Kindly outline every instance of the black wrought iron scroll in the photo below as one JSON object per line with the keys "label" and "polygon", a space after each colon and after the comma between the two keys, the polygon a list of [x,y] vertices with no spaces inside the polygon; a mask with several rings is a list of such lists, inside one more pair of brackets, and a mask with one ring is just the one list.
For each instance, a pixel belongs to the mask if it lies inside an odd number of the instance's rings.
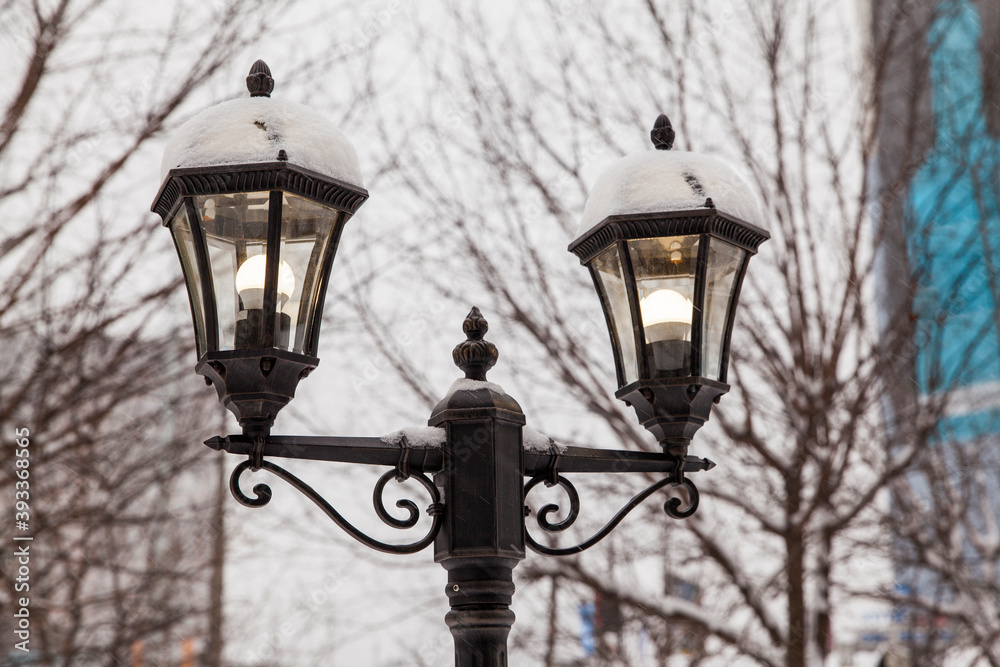
{"label": "black wrought iron scroll", "polygon": [[[581,552],[595,545],[605,537],[634,509],[655,492],[669,485],[686,488],[688,492],[688,506],[682,510],[683,501],[673,496],[664,503],[664,511],[671,517],[679,519],[690,517],[696,511],[699,501],[699,493],[692,482],[681,474],[666,477],[654,483],[633,497],[626,505],[622,507],[608,523],[590,538],[574,546],[559,548],[546,546],[536,541],[526,529],[525,540],[528,546],[536,552],[547,555],[556,556],[571,555]],[[560,486],[566,493],[569,500],[569,508],[567,516],[559,522],[551,522],[549,516],[561,509],[554,502],[543,506],[537,513],[537,521],[542,530],[549,532],[562,532],[574,524],[579,515],[580,509],[579,495],[572,483],[562,475],[546,472],[535,475],[525,486],[524,493],[525,499],[532,489],[540,483],[545,483],[547,487]]]}
{"label": "black wrought iron scroll", "polygon": [[266,460],[259,460],[256,467],[252,458],[237,464],[230,478],[230,490],[238,502],[248,507],[262,507],[270,501],[273,493],[267,484],[259,483],[253,487],[254,499],[244,494],[239,484],[240,478],[245,471],[256,468],[266,470],[286,481],[317,505],[323,512],[354,539],[371,548],[390,554],[411,554],[421,551],[433,542],[440,528],[443,509],[438,489],[424,473],[401,472],[397,469],[390,470],[380,477],[373,492],[373,504],[376,513],[383,522],[396,529],[407,529],[415,526],[419,518],[419,509],[413,501],[406,499],[398,500],[395,506],[408,512],[407,518],[402,519],[391,516],[384,505],[383,496],[386,484],[392,479],[401,482],[413,478],[426,489],[432,500],[427,512],[432,518],[432,524],[427,534],[420,540],[406,544],[391,544],[376,540],[355,527],[309,485],[288,471]]}

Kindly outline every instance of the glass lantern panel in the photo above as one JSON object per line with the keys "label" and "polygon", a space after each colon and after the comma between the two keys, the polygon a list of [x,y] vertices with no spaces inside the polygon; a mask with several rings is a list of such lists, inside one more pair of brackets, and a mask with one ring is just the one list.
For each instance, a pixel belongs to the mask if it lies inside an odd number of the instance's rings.
{"label": "glass lantern panel", "polygon": [[219,350],[260,347],[261,343],[266,246],[269,205],[269,191],[202,196],[194,197],[197,212],[201,216],[213,282],[218,316]]}
{"label": "glass lantern panel", "polygon": [[745,251],[717,238],[711,238],[709,246],[706,281],[705,302],[705,317],[703,318],[702,357],[704,365],[704,376],[718,381],[723,375],[722,362],[728,321],[732,316],[733,293],[736,283],[736,278],[743,264],[746,255]]}
{"label": "glass lantern panel", "polygon": [[619,366],[622,372],[623,386],[636,381],[638,377],[636,346],[631,315],[621,261],[616,245],[605,250],[591,261],[590,267],[596,279],[602,304],[609,326],[613,346],[617,354]]}
{"label": "glass lantern panel", "polygon": [[182,205],[170,222],[170,228],[183,271],[189,297],[196,336],[197,352],[199,359],[207,351],[208,339],[206,328],[206,318],[202,285],[195,243],[186,207]]}
{"label": "glass lantern panel", "polygon": [[681,377],[693,375],[692,358],[692,326],[695,308],[695,285],[699,240],[698,235],[629,240],[628,245],[634,273],[645,340],[644,350],[652,378]]}
{"label": "glass lantern panel", "polygon": [[276,346],[298,353],[309,354],[314,346],[310,339],[316,312],[322,298],[324,261],[331,249],[335,231],[340,219],[340,211],[293,194],[285,194],[282,208],[281,272],[287,271],[287,278],[279,273],[278,288],[278,307],[275,336]]}

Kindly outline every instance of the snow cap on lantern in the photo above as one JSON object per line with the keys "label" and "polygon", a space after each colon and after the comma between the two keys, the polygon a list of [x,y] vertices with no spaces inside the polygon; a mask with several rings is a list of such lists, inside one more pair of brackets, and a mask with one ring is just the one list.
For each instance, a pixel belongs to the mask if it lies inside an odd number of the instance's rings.
{"label": "snow cap on lantern", "polygon": [[609,216],[627,214],[663,212],[703,208],[709,198],[716,210],[757,226],[763,226],[763,216],[758,199],[745,181],[731,168],[717,158],[697,153],[671,150],[666,146],[659,150],[651,150],[624,156],[607,168],[599,177],[593,186],[587,200],[578,234],[583,234]]}
{"label": "snow cap on lantern", "polygon": [[[270,88],[258,86],[256,93],[251,89],[251,96],[226,101],[204,110],[182,124],[172,136],[165,149],[161,165],[161,179],[170,169],[270,162],[280,159],[359,188],[364,187],[355,149],[346,136],[321,113],[297,103],[269,97]],[[252,69],[249,80],[256,82],[259,78]],[[265,67],[264,61],[256,61]]]}

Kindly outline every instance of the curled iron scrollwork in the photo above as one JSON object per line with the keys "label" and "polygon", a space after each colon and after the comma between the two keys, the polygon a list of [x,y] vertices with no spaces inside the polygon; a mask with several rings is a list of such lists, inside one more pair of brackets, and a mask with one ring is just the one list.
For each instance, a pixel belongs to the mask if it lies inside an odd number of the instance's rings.
{"label": "curled iron scrollwork", "polygon": [[664,511],[673,518],[678,519],[684,519],[693,515],[697,509],[699,504],[699,493],[696,486],[687,477],[682,477],[680,482],[672,485],[686,488],[688,492],[688,507],[683,510],[680,509],[684,502],[679,498],[673,497],[666,501],[664,505]]}
{"label": "curled iron scrollwork", "polygon": [[559,475],[552,476],[548,473],[534,477],[525,485],[524,492],[525,499],[532,489],[539,483],[544,482],[547,487],[559,486],[565,491],[569,499],[570,507],[567,516],[561,521],[551,523],[548,518],[553,512],[558,512],[560,508],[557,504],[551,503],[544,506],[537,512],[537,522],[542,529],[548,532],[561,532],[573,525],[578,517],[580,508],[579,495],[574,486],[568,479]]}
{"label": "curled iron scrollwork", "polygon": [[[407,529],[415,526],[419,518],[419,509],[413,501],[406,499],[401,499],[396,502],[397,507],[408,511],[409,515],[406,519],[398,519],[389,514],[384,505],[383,500],[384,489],[389,480],[394,479],[398,481],[403,481],[395,470],[390,470],[381,476],[375,486],[373,494],[373,505],[378,516],[386,524],[398,529]],[[432,485],[434,492],[438,490]]]}
{"label": "curled iron scrollwork", "polygon": [[248,507],[262,507],[268,504],[272,497],[272,492],[269,485],[262,483],[254,484],[253,491],[255,498],[251,498],[245,494],[243,492],[239,485],[239,479],[243,472],[253,467],[251,459],[240,463],[233,471],[230,478],[230,490],[235,499],[241,504]]}
{"label": "curled iron scrollwork", "polygon": [[[375,486],[373,502],[376,513],[382,521],[393,528],[404,529],[415,527],[419,518],[419,510],[413,501],[405,499],[397,500],[396,506],[407,511],[408,516],[404,519],[394,517],[386,510],[383,499],[384,488],[391,478],[399,482],[412,478],[420,483],[433,499],[427,513],[432,517],[432,524],[426,535],[420,540],[405,544],[390,544],[374,539],[358,529],[349,522],[310,486],[290,472],[264,459],[258,467],[281,478],[298,490],[320,508],[325,514],[354,539],[371,548],[390,554],[409,554],[419,552],[433,542],[440,528],[443,507],[437,487],[422,473],[401,475],[395,470],[390,470],[379,479]],[[237,465],[230,478],[230,490],[237,501],[248,507],[262,507],[271,500],[272,494],[270,487],[262,482],[253,487],[254,498],[247,496],[240,487],[239,481],[244,472],[252,468],[254,462],[247,460]]]}
{"label": "curled iron scrollwork", "polygon": [[674,497],[670,498],[664,505],[664,511],[673,518],[678,519],[684,519],[693,515],[697,509],[699,502],[699,494],[695,485],[684,476],[684,464],[682,458],[677,458],[673,478],[674,482],[672,486],[679,487],[687,489],[688,496],[686,509],[680,510],[683,502],[680,498]]}
{"label": "curled iron scrollwork", "polygon": [[[673,518],[682,519],[693,515],[698,506],[699,496],[697,489],[691,481],[682,476],[678,482],[675,476],[669,476],[654,483],[636,495],[612,517],[608,523],[587,540],[570,547],[551,547],[541,544],[526,530],[525,535],[526,542],[531,549],[541,554],[554,556],[571,555],[581,552],[595,545],[605,537],[634,509],[653,493],[667,486],[684,487],[688,492],[688,506],[682,510],[683,500],[675,497],[668,499],[664,505],[664,511]],[[556,522],[550,521],[549,516],[553,513],[559,511],[559,506],[553,503],[544,506],[537,512],[537,521],[540,527],[547,532],[561,532],[573,525],[579,515],[580,507],[579,495],[571,482],[561,475],[547,472],[535,476],[525,485],[524,494],[525,498],[534,487],[543,482],[549,487],[558,486],[566,492],[569,499],[569,512],[563,520]]]}

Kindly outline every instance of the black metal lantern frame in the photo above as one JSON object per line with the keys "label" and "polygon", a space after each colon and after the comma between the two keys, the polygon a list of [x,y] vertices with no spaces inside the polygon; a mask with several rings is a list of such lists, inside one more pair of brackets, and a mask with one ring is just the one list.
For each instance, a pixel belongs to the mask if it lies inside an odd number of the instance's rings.
{"label": "black metal lantern frame", "polygon": [[[634,407],[641,422],[657,439],[665,451],[683,454],[696,431],[708,420],[712,406],[730,387],[726,383],[732,330],[741,287],[750,257],[769,236],[765,230],[717,210],[709,197],[703,208],[651,214],[642,213],[609,216],[571,244],[569,249],[590,269],[595,288],[601,296],[614,351],[619,388],[615,396]],[[657,369],[656,356],[648,339],[640,305],[639,282],[630,242],[662,239],[682,239],[698,249],[693,261],[693,296],[689,327],[689,355],[677,372],[665,373]],[[710,257],[715,239],[743,251],[724,297],[724,322],[717,339],[709,341],[705,323],[707,308],[706,287],[712,265]],[[628,325],[617,322],[596,262],[600,256],[612,256],[620,270],[628,304]],[[713,344],[716,358],[706,359],[708,346]],[[629,361],[637,365],[631,378]]]}
{"label": "black metal lantern frame", "polygon": [[[566,447],[551,441],[541,450],[524,448],[525,415],[515,400],[485,378],[500,354],[484,337],[489,325],[475,307],[462,323],[466,339],[454,349],[453,360],[466,376],[432,411],[427,425],[440,428],[440,441],[411,443],[404,437],[314,437],[270,435],[275,415],[292,398],[298,381],[319,364],[316,355],[323,301],[341,230],[369,194],[363,189],[289,163],[283,150],[274,162],[174,169],[169,171],[152,207],[172,232],[187,284],[198,347],[197,373],[204,375],[243,427],[243,433],[207,440],[208,447],[247,457],[230,476],[233,497],[248,507],[266,506],[273,494],[267,484],[255,484],[252,497],[243,492],[239,482],[246,471],[266,470],[297,488],[350,536],[373,549],[396,554],[414,553],[434,544],[434,559],[448,571],[449,625],[455,640],[455,664],[461,667],[506,667],[507,638],[514,620],[512,571],[529,548],[544,555],[572,555],[589,548],[609,534],[634,508],[659,490],[672,486],[681,497],[667,498],[663,511],[675,518],[687,518],[698,508],[698,490],[684,475],[713,468],[714,462],[686,454],[691,435],[707,420],[713,401],[726,391],[727,352],[737,300],[748,258],[768,233],[714,209],[710,201],[696,211],[608,216],[570,247],[590,269],[604,305],[616,356],[620,397],[634,406],[642,422],[664,447],[660,453]],[[395,516],[385,508],[383,493],[389,481],[416,480],[429,497],[430,529],[411,543],[390,543],[375,539],[351,524],[311,486],[268,459],[287,458],[372,465],[388,468],[375,484],[372,505],[381,522],[400,530],[417,527],[420,511],[412,499],[395,502],[406,517]],[[560,487],[569,499],[565,517],[556,520],[557,504],[543,505],[535,517],[541,530],[558,534],[573,525],[580,513],[580,498],[567,474],[639,473],[664,475],[624,505],[599,531],[576,545],[555,548],[537,540],[528,532],[526,496],[540,484]],[[691,340],[677,338],[678,321],[644,322],[639,284],[643,278],[631,257],[630,242],[676,237],[677,248],[652,254],[656,272],[686,271],[696,286],[687,322]],[[710,369],[701,351],[706,279],[712,271],[711,245],[719,239],[744,253],[726,297],[723,332],[717,341],[718,364]],[[618,257],[624,293],[621,318],[613,314],[594,261],[601,256]],[[252,96],[268,96],[274,84],[267,66],[258,60],[247,82]],[[308,251],[299,261],[299,277],[285,268],[283,241],[296,233]],[[652,133],[657,147],[669,147],[673,132],[662,115]],[[298,290],[296,321],[281,306]],[[318,209],[297,218],[292,209],[303,202]],[[661,340],[652,340],[653,326],[666,332]],[[220,277],[214,252],[227,268]],[[699,243],[697,254],[684,252]]]}
{"label": "black metal lantern frame", "polygon": [[[188,286],[199,356],[196,371],[215,387],[223,404],[235,414],[245,432],[267,434],[278,411],[292,399],[298,381],[318,366],[317,350],[325,295],[334,258],[345,223],[368,197],[368,191],[287,162],[282,151],[276,162],[173,169],[169,172],[152,208],[172,232]],[[263,281],[259,309],[249,309],[249,318],[233,322],[227,346],[224,342],[219,294],[225,287],[216,282],[210,246],[206,202],[214,202],[213,197],[230,197],[238,206],[253,207],[246,199],[253,193],[258,196],[256,219],[231,223],[230,235],[242,234],[245,242],[261,249]],[[299,280],[309,280],[309,295],[303,287],[302,306],[309,316],[298,316],[294,343],[290,339],[290,317],[280,312],[280,284],[287,266],[281,255],[283,233],[291,223],[285,209],[290,195],[321,206],[315,215],[328,227],[321,242],[314,239],[305,273]],[[213,224],[223,217],[222,206],[213,206]],[[235,264],[246,262],[246,248],[234,248],[240,255]]]}

